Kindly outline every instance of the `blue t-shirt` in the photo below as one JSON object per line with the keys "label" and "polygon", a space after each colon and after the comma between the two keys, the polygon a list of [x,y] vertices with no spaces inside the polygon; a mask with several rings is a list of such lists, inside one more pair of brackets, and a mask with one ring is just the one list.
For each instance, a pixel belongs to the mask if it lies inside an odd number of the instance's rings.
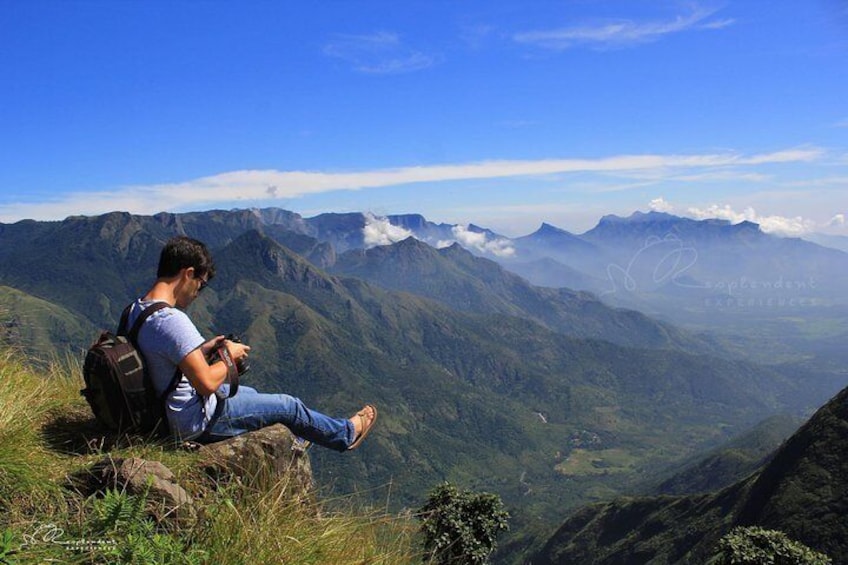
{"label": "blue t-shirt", "polygon": [[[173,379],[179,363],[190,353],[202,345],[205,340],[186,314],[177,308],[167,307],[154,313],[143,323],[138,336],[138,346],[142,353],[155,390],[159,396],[165,391]],[[217,402],[216,395],[202,396],[193,388],[186,377],[183,375],[177,387],[168,397],[166,403],[166,413],[172,435],[181,440],[194,439],[204,431],[214,413]],[[134,302],[130,312],[127,327],[131,328],[135,320],[144,309],[157,301],[143,301],[139,299]]]}

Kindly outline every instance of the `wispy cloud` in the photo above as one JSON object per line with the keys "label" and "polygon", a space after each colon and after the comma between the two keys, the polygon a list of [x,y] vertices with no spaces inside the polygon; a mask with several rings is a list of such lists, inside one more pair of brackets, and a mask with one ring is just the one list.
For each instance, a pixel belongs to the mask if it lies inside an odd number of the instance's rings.
{"label": "wispy cloud", "polygon": [[710,19],[714,12],[696,6],[691,13],[666,20],[640,21],[629,19],[608,20],[580,25],[519,33],[513,36],[514,41],[546,49],[561,51],[573,48],[584,47],[600,50],[623,48],[657,41],[666,36],[692,30],[714,30],[726,28],[734,23],[734,19]]}
{"label": "wispy cloud", "polygon": [[285,199],[327,192],[407,185],[415,183],[432,183],[517,177],[537,177],[555,174],[585,173],[622,174],[656,173],[655,178],[663,174],[673,176],[680,173],[707,172],[715,168],[755,166],[793,162],[809,162],[820,158],[824,153],[821,149],[807,147],[763,154],[745,155],[733,152],[683,155],[623,155],[590,159],[505,160],[382,169],[353,172],[338,172],[251,170],[232,171],[177,183],[122,187],[103,192],[81,192],[63,195],[49,202],[30,203],[5,201],[0,207],[0,221],[5,222],[26,218],[43,219],[60,219],[72,214],[96,214],[116,210],[124,210],[144,214],[168,210],[193,209],[243,201],[273,205]]}
{"label": "wispy cloud", "polygon": [[365,213],[365,225],[363,229],[363,239],[366,247],[370,247],[382,245],[387,245],[407,239],[409,237],[414,236],[413,232],[402,227],[391,224],[388,218],[375,216],[373,213]]}
{"label": "wispy cloud", "polygon": [[784,182],[784,186],[793,187],[809,188],[816,187],[837,187],[839,188],[844,187],[848,190],[848,176],[834,176],[830,177],[826,177],[806,179],[801,181]]}
{"label": "wispy cloud", "polygon": [[695,174],[683,175],[679,175],[669,178],[668,180],[680,182],[738,182],[738,181],[758,183],[768,181],[771,177],[762,173],[752,172],[744,172],[733,170],[725,170],[723,171],[711,171]]}
{"label": "wispy cloud", "polygon": [[649,207],[652,211],[669,213],[674,211],[674,206],[662,197],[658,197],[651,200],[649,204]]}
{"label": "wispy cloud", "polygon": [[[755,154],[746,156],[729,153],[690,155],[686,160],[668,159],[651,167],[618,168],[602,171],[588,171],[604,173],[602,177],[589,181],[570,183],[568,188],[590,193],[605,193],[629,191],[663,183],[675,182],[680,183],[724,183],[733,182],[760,183],[770,180],[771,176],[758,171],[745,170],[751,167],[773,164],[807,162],[820,160],[826,155],[823,150],[811,147],[803,147],[762,154]],[[626,182],[608,182],[608,178],[619,179],[626,179]]]}
{"label": "wispy cloud", "polygon": [[775,215],[763,216],[757,213],[754,208],[748,207],[740,212],[735,210],[729,205],[720,205],[714,204],[704,208],[690,207],[687,212],[697,219],[719,218],[728,220],[735,224],[744,221],[749,221],[758,223],[763,232],[795,237],[815,231],[817,224],[813,221],[800,216],[792,217],[787,217]]}
{"label": "wispy cloud", "polygon": [[412,72],[422,70],[433,66],[437,61],[435,57],[409,47],[403,43],[399,35],[391,32],[382,31],[369,35],[339,35],[325,45],[323,51],[325,55],[345,61],[351,65],[355,71],[370,74],[396,74]]}
{"label": "wispy cloud", "polygon": [[463,247],[475,249],[483,253],[488,253],[500,257],[511,257],[515,255],[515,249],[513,245],[509,240],[501,238],[489,238],[486,233],[469,230],[467,226],[463,225],[456,225],[451,229],[454,239],[438,241],[437,247],[442,248],[450,246],[455,242],[459,242]]}
{"label": "wispy cloud", "polygon": [[833,127],[840,128],[848,128],[848,118],[844,118],[844,119],[838,121],[833,124]]}

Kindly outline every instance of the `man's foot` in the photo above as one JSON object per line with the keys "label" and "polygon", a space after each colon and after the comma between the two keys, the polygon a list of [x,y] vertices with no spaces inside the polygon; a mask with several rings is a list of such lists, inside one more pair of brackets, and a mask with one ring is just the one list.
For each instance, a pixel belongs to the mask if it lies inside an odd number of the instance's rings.
{"label": "man's foot", "polygon": [[376,421],[377,417],[377,408],[370,404],[365,406],[352,417],[350,419],[354,427],[355,437],[355,441],[347,448],[350,450],[357,448],[368,434]]}

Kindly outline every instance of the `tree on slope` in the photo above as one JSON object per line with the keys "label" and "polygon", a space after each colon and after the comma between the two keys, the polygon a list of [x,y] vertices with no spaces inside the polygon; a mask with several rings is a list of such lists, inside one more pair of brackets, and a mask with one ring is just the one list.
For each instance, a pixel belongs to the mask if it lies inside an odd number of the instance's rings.
{"label": "tree on slope", "polygon": [[440,565],[480,565],[488,563],[489,557],[496,547],[496,538],[499,531],[508,529],[508,514],[504,509],[500,497],[494,494],[462,491],[449,483],[443,483],[432,490],[425,505],[421,508],[418,515],[422,522],[421,530],[424,536],[425,562]]}
{"label": "tree on slope", "polygon": [[803,544],[791,539],[783,532],[756,527],[739,527],[734,529],[720,540],[718,546],[720,551],[709,561],[710,565],[830,565],[832,562],[830,558],[823,554],[815,551]]}

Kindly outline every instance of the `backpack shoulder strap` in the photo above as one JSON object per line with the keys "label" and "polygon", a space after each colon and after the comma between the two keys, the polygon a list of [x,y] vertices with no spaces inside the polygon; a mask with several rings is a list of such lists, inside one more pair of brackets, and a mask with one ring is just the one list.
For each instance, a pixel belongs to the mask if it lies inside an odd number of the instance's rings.
{"label": "backpack shoulder strap", "polygon": [[128,304],[122,312],[116,335],[126,335],[126,328],[128,321],[129,315],[133,305],[133,303]]}
{"label": "backpack shoulder strap", "polygon": [[[135,321],[127,337],[128,340],[138,349],[137,340],[138,334],[143,323],[154,313],[162,309],[171,306],[164,302],[155,302],[143,310]],[[171,393],[175,391],[181,380],[183,375],[179,367],[177,367],[171,381],[165,390],[157,397],[161,401],[166,399]],[[132,307],[132,303],[123,311],[127,318]],[[122,316],[121,329],[125,326],[127,320]],[[149,384],[152,389],[152,383],[148,382],[149,376],[145,371],[145,379]]]}
{"label": "backpack shoulder strap", "polygon": [[[137,340],[138,334],[142,325],[150,315],[162,309],[171,306],[164,302],[156,302],[143,310],[135,321],[127,336],[128,340],[137,348]],[[129,305],[125,311],[128,316],[131,305]],[[124,327],[127,323],[122,320]]]}

